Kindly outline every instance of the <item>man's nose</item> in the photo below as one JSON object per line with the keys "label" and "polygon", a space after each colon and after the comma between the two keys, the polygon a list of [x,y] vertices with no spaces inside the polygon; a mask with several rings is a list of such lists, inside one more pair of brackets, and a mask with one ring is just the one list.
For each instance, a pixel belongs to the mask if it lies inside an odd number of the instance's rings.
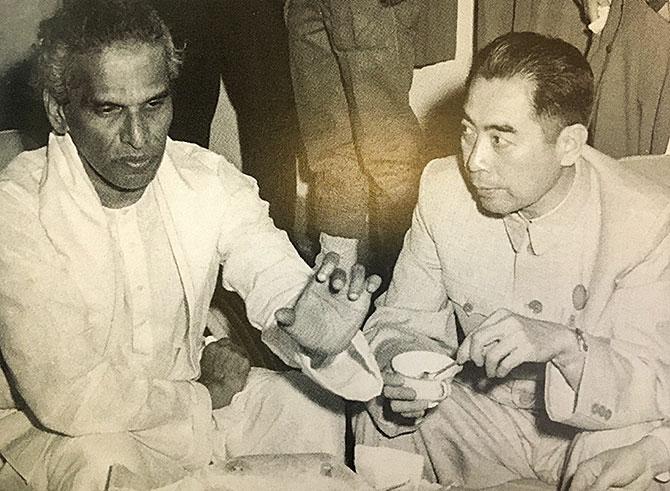
{"label": "man's nose", "polygon": [[136,149],[140,149],[146,144],[147,138],[147,129],[145,123],[140,115],[131,112],[126,116],[121,134],[121,141],[131,146]]}
{"label": "man's nose", "polygon": [[478,137],[469,152],[469,154],[464,155],[466,162],[466,166],[469,172],[473,173],[483,171],[487,169],[487,149],[483,138]]}

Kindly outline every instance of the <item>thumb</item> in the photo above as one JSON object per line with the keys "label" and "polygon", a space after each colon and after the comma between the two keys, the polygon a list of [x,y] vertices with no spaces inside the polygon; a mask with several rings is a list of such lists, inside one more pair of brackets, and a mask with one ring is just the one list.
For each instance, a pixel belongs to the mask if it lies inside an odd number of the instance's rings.
{"label": "thumb", "polygon": [[291,326],[295,321],[295,310],[292,308],[279,308],[275,313],[275,318],[277,322],[280,326]]}
{"label": "thumb", "polygon": [[470,351],[471,339],[469,335],[465,337],[462,343],[457,350],[456,361],[458,365],[462,365],[466,363],[470,358]]}

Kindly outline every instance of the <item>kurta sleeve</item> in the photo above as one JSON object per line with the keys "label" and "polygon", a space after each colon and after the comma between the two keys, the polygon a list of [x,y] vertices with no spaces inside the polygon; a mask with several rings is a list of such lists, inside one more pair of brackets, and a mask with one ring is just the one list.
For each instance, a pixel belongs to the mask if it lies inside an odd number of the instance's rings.
{"label": "kurta sleeve", "polygon": [[62,256],[58,254],[38,217],[38,199],[35,193],[7,179],[0,184],[0,346],[7,368],[8,377],[20,396],[22,409],[33,414],[40,424],[52,431],[72,436],[96,433],[150,430],[168,424],[176,437],[188,441],[204,441],[211,426],[211,403],[206,387],[192,381],[151,378],[111,354],[114,350],[108,346],[111,329],[99,320],[99,316],[84,301],[78,285],[70,276]]}
{"label": "kurta sleeve", "polygon": [[381,391],[381,376],[370,350],[361,333],[357,333],[347,350],[326,360],[318,365],[314,365],[311,359],[291,337],[277,326],[274,316],[277,309],[294,305],[298,297],[312,275],[312,271],[300,258],[288,239],[286,233],[276,228],[268,214],[268,204],[259,198],[255,181],[230,166],[221,166],[220,174],[224,189],[224,205],[226,215],[220,237],[219,250],[223,267],[222,278],[223,286],[238,293],[245,303],[249,320],[253,326],[263,331],[262,340],[288,365],[298,368],[320,385],[345,398],[355,400],[367,400]]}
{"label": "kurta sleeve", "polygon": [[551,364],[547,364],[547,380],[545,396],[548,414],[553,420],[589,430],[616,428],[647,421],[659,420],[670,415],[670,301],[670,238],[666,226],[653,232],[657,237],[647,255],[627,271],[623,272],[615,282],[613,293],[595,326],[584,326],[587,333],[585,340],[588,345],[581,380],[576,391],[572,390],[556,367]]}

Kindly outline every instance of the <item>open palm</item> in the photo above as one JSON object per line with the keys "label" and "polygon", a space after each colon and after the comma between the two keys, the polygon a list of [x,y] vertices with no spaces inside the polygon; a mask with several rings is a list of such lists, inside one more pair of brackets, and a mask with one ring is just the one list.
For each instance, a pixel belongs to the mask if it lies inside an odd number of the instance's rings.
{"label": "open palm", "polygon": [[279,324],[302,346],[307,350],[324,355],[333,355],[344,351],[349,345],[351,340],[362,325],[369,310],[371,296],[379,287],[381,280],[376,274],[365,279],[365,268],[359,264],[354,265],[348,276],[343,270],[336,268],[340,257],[330,252],[323,262],[318,272],[310,279],[293,308],[280,309],[276,315]]}

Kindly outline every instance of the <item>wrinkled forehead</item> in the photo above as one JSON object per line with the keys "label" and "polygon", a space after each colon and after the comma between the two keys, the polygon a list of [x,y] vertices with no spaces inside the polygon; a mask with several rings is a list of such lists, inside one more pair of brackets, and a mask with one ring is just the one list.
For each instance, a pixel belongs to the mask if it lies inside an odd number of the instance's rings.
{"label": "wrinkled forehead", "polygon": [[169,86],[169,72],[166,53],[162,45],[157,43],[138,42],[134,43],[124,42],[118,42],[109,46],[76,53],[72,60],[72,68],[71,75],[68,80],[68,90],[80,91],[82,96],[91,95],[115,94],[124,96],[139,95],[146,95],[152,92],[166,90]]}

